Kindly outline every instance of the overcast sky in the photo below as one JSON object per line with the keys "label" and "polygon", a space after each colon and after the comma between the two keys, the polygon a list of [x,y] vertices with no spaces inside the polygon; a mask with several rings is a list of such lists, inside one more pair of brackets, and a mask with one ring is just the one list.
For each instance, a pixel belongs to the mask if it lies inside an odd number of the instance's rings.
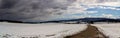
{"label": "overcast sky", "polygon": [[41,21],[56,20],[72,19],[82,18],[87,17],[98,17],[113,18],[119,18],[120,16],[120,0],[0,0],[0,20],[9,20],[24,21],[31,21],[29,22],[33,21],[31,22]]}

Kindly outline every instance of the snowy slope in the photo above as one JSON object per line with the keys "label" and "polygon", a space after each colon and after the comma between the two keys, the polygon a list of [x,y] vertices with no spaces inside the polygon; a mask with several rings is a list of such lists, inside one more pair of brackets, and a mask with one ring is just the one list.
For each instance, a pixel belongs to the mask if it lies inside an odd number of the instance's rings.
{"label": "snowy slope", "polygon": [[56,24],[52,23],[42,24],[26,24],[12,23],[7,23],[3,22],[5,23],[0,23],[0,38],[5,35],[8,36],[6,35],[7,33],[9,37],[13,38],[26,37],[34,37],[47,38],[63,38],[63,37],[71,35],[76,34],[81,31],[85,30],[87,27],[85,24]]}
{"label": "snowy slope", "polygon": [[113,23],[109,24],[94,24],[92,25],[98,27],[99,30],[105,34],[105,35],[110,37],[111,38],[120,38],[120,23]]}

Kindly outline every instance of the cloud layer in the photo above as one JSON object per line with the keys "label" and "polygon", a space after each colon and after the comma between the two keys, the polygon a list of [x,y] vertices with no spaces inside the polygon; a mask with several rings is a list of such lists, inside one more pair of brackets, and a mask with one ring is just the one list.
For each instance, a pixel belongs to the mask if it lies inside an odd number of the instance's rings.
{"label": "cloud layer", "polygon": [[73,0],[0,0],[0,21],[2,19],[6,20],[10,20],[25,21],[39,21],[37,20],[42,21],[43,21],[51,19],[50,17],[53,15],[59,15],[63,13],[59,11],[66,10],[69,5],[75,1]]}
{"label": "cloud layer", "polygon": [[[88,14],[100,13],[97,11],[85,11],[90,8],[94,8],[98,7],[104,9],[105,9],[120,10],[120,9],[112,7],[102,7],[105,6],[120,6],[119,0],[0,0],[0,20],[11,20],[22,21],[26,22],[27,20],[27,22],[31,21],[29,22],[44,21],[53,20],[60,19],[64,19],[68,18],[65,16],[70,15],[72,15],[74,16],[69,16],[69,18],[82,18]],[[90,16],[88,15],[88,17],[92,17]],[[77,14],[77,15],[75,15],[72,14]],[[79,16],[78,14],[80,14]]]}

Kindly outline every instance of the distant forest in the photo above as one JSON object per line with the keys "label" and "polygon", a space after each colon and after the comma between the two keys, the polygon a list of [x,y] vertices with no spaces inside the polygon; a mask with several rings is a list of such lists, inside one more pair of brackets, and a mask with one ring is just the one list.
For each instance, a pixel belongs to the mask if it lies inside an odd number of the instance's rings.
{"label": "distant forest", "polygon": [[69,23],[67,24],[73,23],[77,24],[84,23],[94,24],[96,22],[101,22],[114,23],[120,22],[120,19],[116,19],[108,18],[79,18],[81,19],[76,19],[64,20],[60,20],[48,21],[36,22],[26,22],[20,21],[8,20],[0,20],[0,22],[5,22],[18,23],[28,23],[32,24],[41,23]]}

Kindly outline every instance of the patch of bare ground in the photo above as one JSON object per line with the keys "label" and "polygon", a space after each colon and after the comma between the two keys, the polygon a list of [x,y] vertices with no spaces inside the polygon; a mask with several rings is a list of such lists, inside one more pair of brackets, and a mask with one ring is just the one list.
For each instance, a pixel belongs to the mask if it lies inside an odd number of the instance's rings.
{"label": "patch of bare ground", "polygon": [[94,26],[88,25],[87,29],[75,35],[64,37],[67,38],[109,38],[106,36],[98,30],[99,29]]}

